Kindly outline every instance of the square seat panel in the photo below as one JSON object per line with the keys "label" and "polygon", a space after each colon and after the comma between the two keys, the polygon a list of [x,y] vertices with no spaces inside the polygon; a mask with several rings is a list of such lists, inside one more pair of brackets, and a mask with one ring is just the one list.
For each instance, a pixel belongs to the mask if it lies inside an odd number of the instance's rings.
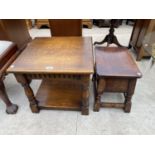
{"label": "square seat panel", "polygon": [[99,47],[95,47],[96,65],[96,71],[99,76],[110,77],[128,77],[133,78],[137,77],[137,78],[142,76],[142,75],[138,68],[136,63],[129,52],[130,51],[126,48],[122,47],[103,47],[97,46]]}

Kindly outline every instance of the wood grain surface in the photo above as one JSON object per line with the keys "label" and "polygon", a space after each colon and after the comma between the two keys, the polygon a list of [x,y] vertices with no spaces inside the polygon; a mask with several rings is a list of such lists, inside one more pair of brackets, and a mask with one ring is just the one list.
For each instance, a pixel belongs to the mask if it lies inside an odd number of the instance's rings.
{"label": "wood grain surface", "polygon": [[110,77],[141,77],[142,75],[136,64],[136,63],[129,52],[127,48],[111,47],[95,47],[96,59],[96,66],[97,74],[101,75],[99,76]]}
{"label": "wood grain surface", "polygon": [[83,74],[88,74],[93,73],[93,60],[92,45],[92,41],[91,37],[54,37],[50,38],[35,38],[20,55],[8,69],[7,72],[12,73],[49,73],[76,74],[82,73]]}

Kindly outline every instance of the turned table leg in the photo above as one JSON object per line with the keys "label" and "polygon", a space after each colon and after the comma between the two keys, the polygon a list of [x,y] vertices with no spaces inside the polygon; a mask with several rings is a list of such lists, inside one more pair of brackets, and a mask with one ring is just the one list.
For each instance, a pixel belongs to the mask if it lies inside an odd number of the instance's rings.
{"label": "turned table leg", "polygon": [[85,84],[84,86],[83,84],[82,98],[82,115],[89,115],[89,85]]}
{"label": "turned table leg", "polygon": [[12,103],[11,102],[9,99],[7,94],[5,88],[3,81],[0,81],[0,96],[2,100],[3,100],[6,105],[6,113],[11,114],[15,114],[17,111],[18,110],[18,106]]}
{"label": "turned table leg", "polygon": [[[94,111],[98,112],[100,108],[101,99],[101,95],[103,94],[105,87],[106,83],[104,79],[100,79],[97,81],[97,85],[96,87],[96,83],[94,84],[95,90],[96,91],[95,94],[95,98]],[[97,87],[97,89],[95,88]]]}
{"label": "turned table leg", "polygon": [[136,83],[136,79],[131,80],[129,81],[127,93],[125,95],[125,106],[124,111],[129,113],[131,111],[131,107],[132,103],[131,100],[134,93]]}
{"label": "turned table leg", "polygon": [[81,108],[82,112],[82,115],[89,115],[89,79],[90,81],[89,77],[90,76],[86,77],[83,79],[82,88],[82,104]]}
{"label": "turned table leg", "polygon": [[26,77],[25,75],[20,74],[16,74],[15,76],[18,82],[24,87],[25,93],[30,103],[30,107],[32,112],[34,113],[38,113],[39,112],[39,108],[37,104],[38,103],[36,99],[35,98],[33,91],[30,86],[30,82]]}

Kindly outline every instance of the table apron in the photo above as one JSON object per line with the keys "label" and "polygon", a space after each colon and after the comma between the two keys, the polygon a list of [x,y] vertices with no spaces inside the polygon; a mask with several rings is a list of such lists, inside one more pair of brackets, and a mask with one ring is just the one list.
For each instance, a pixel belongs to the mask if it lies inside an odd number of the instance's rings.
{"label": "table apron", "polygon": [[81,83],[83,85],[89,85],[90,81],[91,74],[46,74],[48,73],[44,74],[37,74],[32,73],[26,74],[28,73],[24,74],[26,73],[14,73],[15,76],[21,75],[25,77],[26,79],[31,81],[32,80],[51,80],[62,81],[66,80],[64,81],[71,81],[75,83],[79,83],[79,84]]}

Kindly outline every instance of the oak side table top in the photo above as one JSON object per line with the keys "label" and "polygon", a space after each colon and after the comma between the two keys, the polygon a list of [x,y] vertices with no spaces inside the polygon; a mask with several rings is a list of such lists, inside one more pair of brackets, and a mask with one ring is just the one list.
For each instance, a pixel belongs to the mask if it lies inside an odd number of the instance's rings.
{"label": "oak side table top", "polygon": [[20,55],[12,65],[8,68],[7,72],[10,73],[43,73],[59,73],[66,74],[64,73],[73,74],[77,74],[81,73],[88,74],[93,73],[93,60],[92,45],[92,41],[91,37],[53,37],[51,38],[35,38],[28,46]]}

